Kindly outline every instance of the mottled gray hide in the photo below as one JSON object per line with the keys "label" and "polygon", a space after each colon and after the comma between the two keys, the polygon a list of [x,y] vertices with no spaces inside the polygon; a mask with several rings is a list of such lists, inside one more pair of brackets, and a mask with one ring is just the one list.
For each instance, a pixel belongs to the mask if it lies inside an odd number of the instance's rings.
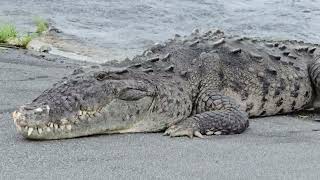
{"label": "mottled gray hide", "polygon": [[198,30],[188,36],[182,37],[178,35],[163,44],[158,44],[148,49],[141,55],[136,56],[133,60],[112,64],[115,68],[110,68],[107,63],[97,68],[78,69],[69,77],[57,83],[29,104],[23,106],[13,113],[13,119],[19,131],[24,137],[32,139],[58,139],[101,134],[165,131],[164,135],[177,136],[201,137],[208,135],[232,134],[241,133],[249,127],[249,117],[264,116],[293,112],[310,107],[318,107],[316,99],[319,92],[320,81],[319,76],[320,72],[319,45],[287,40],[266,40],[228,36],[218,30],[205,32],[201,35]]}

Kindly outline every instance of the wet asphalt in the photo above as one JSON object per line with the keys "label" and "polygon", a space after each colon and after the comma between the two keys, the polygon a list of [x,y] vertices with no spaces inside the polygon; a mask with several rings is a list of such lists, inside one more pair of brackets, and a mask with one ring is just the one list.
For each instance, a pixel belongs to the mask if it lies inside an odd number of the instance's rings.
{"label": "wet asphalt", "polygon": [[159,133],[139,134],[105,135],[65,140],[45,141],[30,141],[17,134],[10,113],[18,106],[31,101],[45,89],[64,76],[70,74],[74,68],[89,64],[70,61],[62,58],[44,54],[44,58],[39,55],[21,50],[0,50],[0,179],[128,179],[236,179],[246,180],[251,179],[320,179],[320,173],[320,131],[320,123],[291,116],[276,116],[251,120],[250,128],[244,133],[240,135],[210,137],[205,139],[171,138],[163,136]]}

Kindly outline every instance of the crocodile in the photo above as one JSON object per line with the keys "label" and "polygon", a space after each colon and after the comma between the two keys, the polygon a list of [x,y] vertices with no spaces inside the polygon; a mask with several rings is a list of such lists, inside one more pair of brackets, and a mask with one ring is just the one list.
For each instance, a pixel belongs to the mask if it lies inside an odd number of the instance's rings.
{"label": "crocodile", "polygon": [[172,137],[184,136],[201,138],[212,135],[240,134],[249,127],[249,118],[289,113],[312,108],[319,108],[318,97],[320,85],[320,57],[319,45],[295,40],[268,40],[228,35],[218,29],[205,32],[194,30],[191,34],[186,36],[177,35],[163,43],[154,45],[132,59],[112,64],[103,64],[94,67],[77,69],[69,76],[56,83],[31,102],[20,107],[12,114],[14,122],[19,133],[25,138],[38,140],[70,138],[105,134],[151,132],[162,132],[166,135]]}

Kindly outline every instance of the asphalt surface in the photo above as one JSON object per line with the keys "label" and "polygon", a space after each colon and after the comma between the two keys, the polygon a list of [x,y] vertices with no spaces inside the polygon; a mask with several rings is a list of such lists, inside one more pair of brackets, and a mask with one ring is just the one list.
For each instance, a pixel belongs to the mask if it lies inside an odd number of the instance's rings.
{"label": "asphalt surface", "polygon": [[73,69],[86,64],[81,64],[64,59],[47,55],[43,58],[38,55],[27,53],[21,50],[0,50],[0,179],[130,179],[238,179],[248,180],[253,179],[320,179],[320,173],[320,123],[318,122],[290,116],[278,116],[251,120],[250,128],[244,133],[240,135],[210,137],[205,139],[171,138],[163,136],[159,133],[145,134],[104,135],[65,140],[45,141],[30,141],[17,134],[10,114],[16,107],[32,100],[53,83],[62,77],[72,72]]}

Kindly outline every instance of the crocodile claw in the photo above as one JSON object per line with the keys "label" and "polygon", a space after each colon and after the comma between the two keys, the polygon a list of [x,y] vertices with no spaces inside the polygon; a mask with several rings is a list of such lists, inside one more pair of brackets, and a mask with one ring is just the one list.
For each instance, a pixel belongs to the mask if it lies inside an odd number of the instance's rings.
{"label": "crocodile claw", "polygon": [[204,138],[202,134],[198,131],[196,131],[192,128],[186,128],[179,126],[174,126],[176,125],[169,127],[164,133],[163,135],[172,137],[176,137],[187,136],[190,138],[194,138],[192,137],[195,136],[199,138]]}

